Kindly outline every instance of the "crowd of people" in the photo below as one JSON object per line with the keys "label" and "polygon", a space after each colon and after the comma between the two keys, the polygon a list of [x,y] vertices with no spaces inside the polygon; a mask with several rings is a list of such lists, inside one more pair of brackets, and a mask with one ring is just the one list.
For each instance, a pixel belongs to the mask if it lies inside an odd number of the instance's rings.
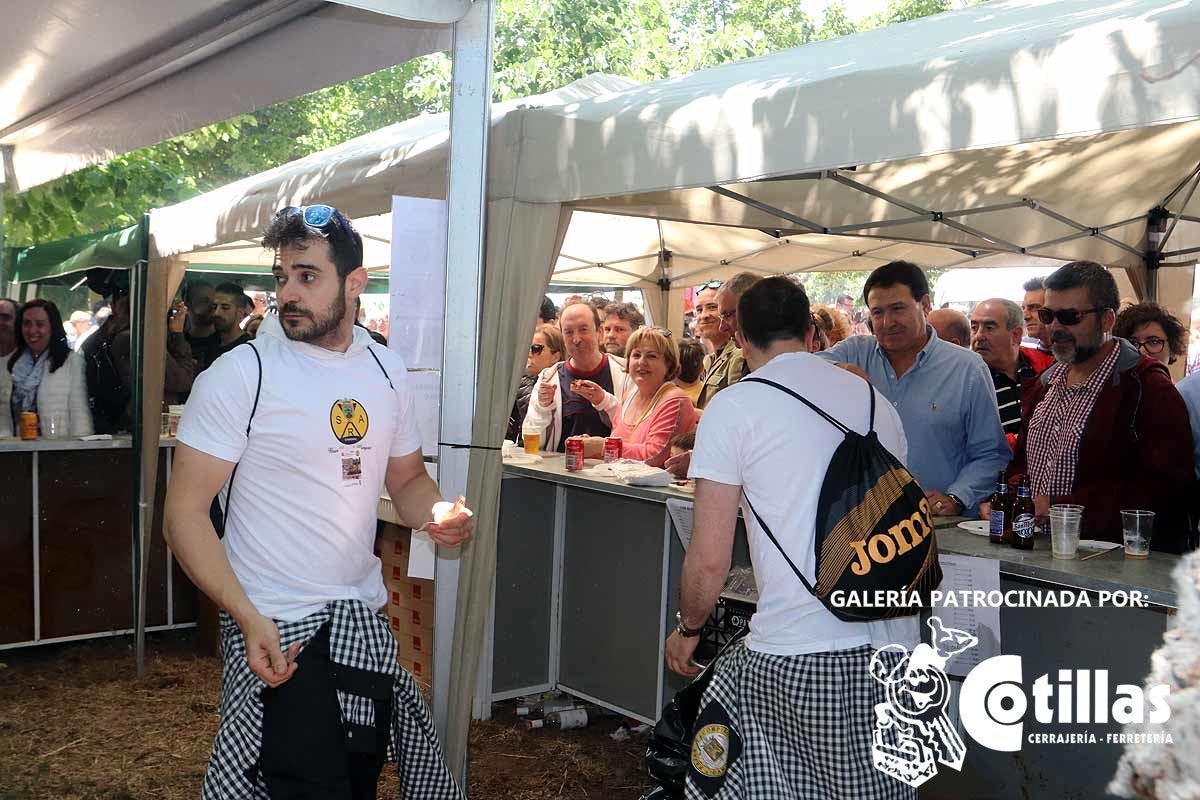
{"label": "crowd of people", "polygon": [[[806,312],[812,335],[808,352],[866,378],[900,415],[909,469],[924,488],[934,515],[986,516],[998,473],[1013,485],[1028,479],[1039,516],[1046,516],[1051,502],[1084,505],[1084,526],[1089,537],[1121,542],[1120,508],[1141,508],[1157,512],[1153,548],[1178,553],[1195,546],[1195,524],[1188,521],[1200,439],[1200,377],[1174,385],[1166,367],[1187,352],[1187,328],[1168,312],[1148,301],[1121,309],[1115,281],[1104,267],[1077,261],[1023,285],[1023,304],[1003,298],[985,298],[967,315],[951,309],[934,309],[929,281],[919,266],[898,260],[871,272],[864,286],[865,320],[846,316],[854,301],[844,297],[834,306],[812,305]],[[645,328],[641,312],[627,303],[597,303],[573,296],[559,313],[548,299],[544,302],[509,427],[510,438],[518,440],[524,428],[540,432],[542,450],[563,452],[567,438],[583,435],[586,457],[600,457],[606,435],[623,439],[624,455],[687,477],[691,462],[690,452],[671,452],[671,443],[691,434],[714,397],[749,374],[737,304],[760,277],[744,273],[698,287],[694,338],[677,339],[666,328]]]}
{"label": "crowd of people", "polygon": [[[134,423],[133,397],[132,326],[127,285],[116,271],[103,270],[88,276],[89,287],[105,296],[91,311],[74,311],[65,323],[55,302],[39,298],[23,303],[0,297],[0,439],[18,434],[21,413],[37,413],[41,436],[78,436],[129,433]],[[271,313],[269,296],[261,291],[252,296],[232,281],[215,285],[193,278],[182,287],[181,298],[168,312],[164,367],[163,406],[186,403],[194,381],[222,355],[255,337],[265,315]],[[385,325],[371,319],[370,337],[386,346]],[[355,325],[367,328],[360,304]]]}

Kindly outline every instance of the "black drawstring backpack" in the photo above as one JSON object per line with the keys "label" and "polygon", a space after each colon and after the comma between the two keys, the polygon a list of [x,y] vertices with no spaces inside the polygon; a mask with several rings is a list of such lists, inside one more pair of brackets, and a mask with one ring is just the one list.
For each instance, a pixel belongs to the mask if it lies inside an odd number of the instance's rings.
{"label": "black drawstring backpack", "polygon": [[[843,433],[845,438],[835,451],[822,484],[817,510],[814,542],[816,570],[816,586],[808,581],[782,547],[747,497],[747,502],[759,524],[810,593],[816,596],[838,618],[845,621],[869,621],[913,615],[930,605],[930,594],[943,580],[938,558],[932,515],[923,490],[903,465],[882,445],[874,429],[875,390],[870,387],[870,430],[864,435],[855,432],[791,389],[766,379],[749,377],[736,384],[760,383],[790,394]],[[898,592],[890,598],[876,605],[877,592]]]}

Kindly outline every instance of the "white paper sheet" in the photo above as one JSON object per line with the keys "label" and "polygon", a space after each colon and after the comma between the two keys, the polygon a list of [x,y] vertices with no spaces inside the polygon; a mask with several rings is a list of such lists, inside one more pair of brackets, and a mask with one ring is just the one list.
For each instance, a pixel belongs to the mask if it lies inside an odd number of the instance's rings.
{"label": "white paper sheet", "polygon": [[415,578],[433,580],[435,576],[436,556],[436,546],[428,534],[422,531],[413,531],[411,537],[411,551],[409,556],[408,577]]}
{"label": "white paper sheet", "polygon": [[443,351],[447,208],[445,200],[392,196],[392,257],[390,275],[390,314],[389,347],[400,353],[409,369],[441,369]]}
{"label": "white paper sheet", "polygon": [[666,500],[666,505],[679,538],[685,551],[689,548],[693,525],[693,517],[694,507],[692,502],[672,498]]}
{"label": "white paper sheet", "polygon": [[[977,645],[953,656],[948,661],[944,671],[949,675],[964,677],[976,664],[1001,653],[999,607],[948,606],[943,604],[934,607],[933,614],[939,617],[945,627],[963,630],[977,637],[979,641]],[[941,553],[938,558],[944,575],[939,591],[944,594],[974,591],[999,592],[999,564],[998,560]]]}
{"label": "white paper sheet", "polygon": [[418,427],[421,435],[423,456],[437,456],[440,425],[441,373],[435,370],[421,371],[410,371],[408,373],[408,388],[413,394]]}

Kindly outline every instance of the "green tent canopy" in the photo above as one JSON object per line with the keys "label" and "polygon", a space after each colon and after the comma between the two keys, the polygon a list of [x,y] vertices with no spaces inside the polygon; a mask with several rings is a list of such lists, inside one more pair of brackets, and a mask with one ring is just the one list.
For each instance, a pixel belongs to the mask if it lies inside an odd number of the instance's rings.
{"label": "green tent canopy", "polygon": [[144,225],[140,223],[126,228],[106,231],[10,250],[6,262],[11,268],[11,280],[15,283],[38,283],[61,284],[73,283],[81,279],[84,272],[95,267],[105,267],[115,269],[129,269],[145,257],[147,241]]}

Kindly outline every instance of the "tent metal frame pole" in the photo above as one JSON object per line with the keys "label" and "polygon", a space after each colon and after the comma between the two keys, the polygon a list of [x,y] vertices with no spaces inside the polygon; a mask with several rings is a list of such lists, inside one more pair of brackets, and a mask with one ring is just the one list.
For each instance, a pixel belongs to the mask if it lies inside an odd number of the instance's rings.
{"label": "tent metal frame pole", "polygon": [[[484,272],[488,140],[490,132],[494,6],[492,0],[477,0],[465,16],[454,25],[452,58],[445,295],[445,328],[442,377],[440,442],[471,443],[479,362],[480,325]],[[433,721],[444,744],[449,727],[451,667],[460,575],[460,553],[438,548],[435,575],[435,620],[433,680]],[[439,446],[438,478],[443,497],[465,496],[472,449]],[[467,741],[459,747],[447,747],[448,768],[466,787]]]}
{"label": "tent metal frame pole", "polygon": [[794,215],[763,202],[754,199],[728,189],[722,186],[709,186],[709,190],[718,195],[771,215],[794,223],[815,233],[828,233],[828,229],[804,218]]}
{"label": "tent metal frame pole", "polygon": [[[566,258],[579,264],[579,267],[570,267],[566,271],[573,271],[581,268],[594,267],[598,267],[607,268],[619,264],[624,264],[647,259],[657,259],[658,255],[658,251],[609,261],[595,262],[591,262],[584,259],[564,254],[560,254],[559,258]],[[556,274],[560,271],[556,270]]]}
{"label": "tent metal frame pole", "polygon": [[[1161,204],[1163,208],[1167,207],[1184,187],[1191,181],[1200,175],[1200,162],[1192,170],[1164,199]],[[1184,208],[1187,208],[1185,203]]]}
{"label": "tent metal frame pole", "polygon": [[[147,511],[153,501],[145,498],[145,476],[143,471],[145,343],[144,321],[147,298],[149,259],[149,215],[144,213],[140,222],[142,256],[131,270],[130,314],[133,349],[132,355],[133,413],[131,450],[134,470],[133,498],[134,502],[133,539],[136,551],[135,567],[136,584],[134,588],[135,608],[135,656],[137,677],[143,677],[145,669],[146,597],[148,578],[148,565],[151,533],[147,524]],[[157,469],[157,453],[154,468]]]}
{"label": "tent metal frame pole", "polygon": [[[1179,216],[1176,214],[1171,214],[1172,220],[1167,230],[1158,244],[1156,251],[1160,257],[1167,242],[1174,231],[1179,221]],[[1200,172],[1197,172],[1190,182],[1185,199],[1181,205],[1181,209],[1187,208],[1200,182]]]}

